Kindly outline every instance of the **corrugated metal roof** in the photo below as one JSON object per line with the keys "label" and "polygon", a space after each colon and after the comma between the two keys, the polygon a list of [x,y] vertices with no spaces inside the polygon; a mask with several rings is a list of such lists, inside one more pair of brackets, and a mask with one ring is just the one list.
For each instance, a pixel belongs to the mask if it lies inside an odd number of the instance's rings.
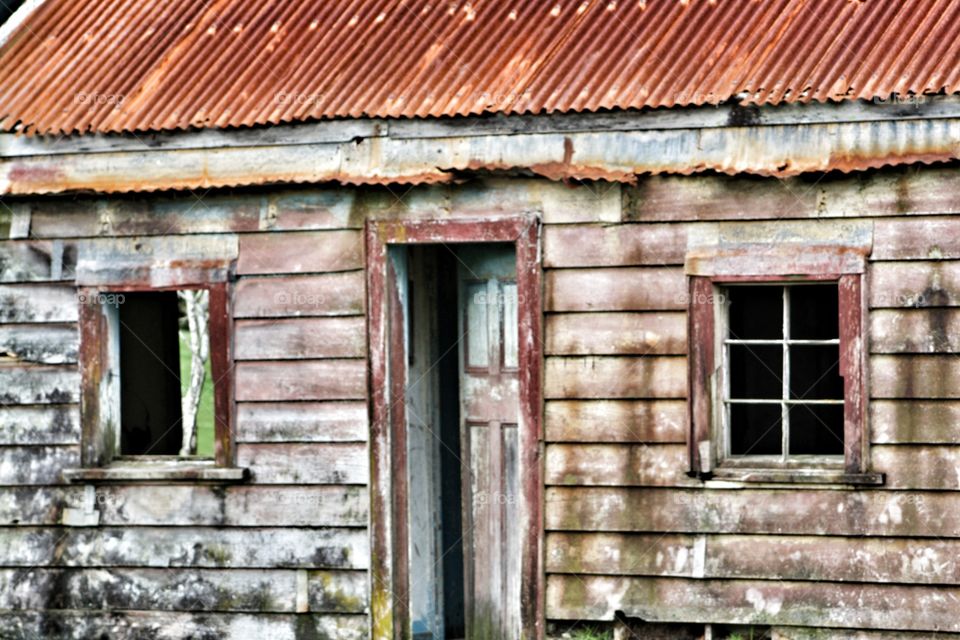
{"label": "corrugated metal roof", "polygon": [[38,133],[146,131],[201,127],[231,127],[338,117],[426,117],[485,113],[562,112],[722,103],[736,96],[748,104],[884,98],[894,94],[960,91],[960,3],[947,0],[511,0],[436,1],[432,0],[259,0],[47,0],[17,28],[0,50],[0,114],[4,131],[24,126]]}

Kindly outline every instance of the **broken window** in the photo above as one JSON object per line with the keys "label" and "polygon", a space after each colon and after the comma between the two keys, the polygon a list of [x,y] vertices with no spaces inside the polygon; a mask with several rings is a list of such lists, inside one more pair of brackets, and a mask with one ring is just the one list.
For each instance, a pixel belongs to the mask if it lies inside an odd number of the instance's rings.
{"label": "broken window", "polygon": [[727,457],[771,457],[786,461],[807,456],[844,456],[844,384],[840,372],[840,332],[837,282],[796,284],[727,286],[723,289],[726,318],[726,334],[722,342],[724,371],[723,408]]}

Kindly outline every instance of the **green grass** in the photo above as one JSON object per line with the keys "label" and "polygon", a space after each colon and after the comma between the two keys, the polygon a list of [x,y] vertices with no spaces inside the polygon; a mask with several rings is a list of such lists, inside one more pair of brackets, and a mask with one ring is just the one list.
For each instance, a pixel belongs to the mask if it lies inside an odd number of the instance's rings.
{"label": "green grass", "polygon": [[612,633],[608,630],[602,630],[587,626],[579,627],[572,632],[570,636],[571,640],[612,640]]}
{"label": "green grass", "polygon": [[[209,357],[205,363],[206,377],[201,394],[200,404],[198,408],[197,423],[197,448],[196,455],[211,458],[214,454],[214,417],[213,384],[210,368]],[[191,357],[189,345],[184,339],[184,335],[180,333],[180,360],[181,394],[185,393],[189,384]]]}

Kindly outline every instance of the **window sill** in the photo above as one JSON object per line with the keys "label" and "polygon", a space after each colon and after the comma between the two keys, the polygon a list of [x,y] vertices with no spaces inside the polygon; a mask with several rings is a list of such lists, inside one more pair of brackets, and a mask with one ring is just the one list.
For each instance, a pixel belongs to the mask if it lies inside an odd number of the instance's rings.
{"label": "window sill", "polygon": [[885,479],[883,473],[846,473],[841,470],[818,469],[814,470],[784,469],[761,469],[717,468],[712,472],[712,479],[746,483],[781,484],[806,484],[879,486],[884,484]]}
{"label": "window sill", "polygon": [[240,467],[217,467],[213,460],[202,460],[178,458],[169,458],[157,460],[119,460],[107,466],[67,469],[63,471],[64,479],[70,482],[81,483],[139,482],[197,482],[230,483],[245,481],[249,475],[248,469]]}

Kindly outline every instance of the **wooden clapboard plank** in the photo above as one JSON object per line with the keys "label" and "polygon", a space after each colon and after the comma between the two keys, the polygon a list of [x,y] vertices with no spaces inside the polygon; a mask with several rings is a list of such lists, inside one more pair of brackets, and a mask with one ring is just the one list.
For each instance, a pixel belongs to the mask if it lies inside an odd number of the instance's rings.
{"label": "wooden clapboard plank", "polygon": [[366,441],[368,434],[368,409],[364,402],[342,402],[258,403],[238,403],[236,436],[238,442],[356,442]]}
{"label": "wooden clapboard plank", "polygon": [[686,314],[681,312],[667,313],[584,313],[552,314],[547,316],[545,354],[550,355],[606,355],[686,354]]}
{"label": "wooden clapboard plank", "polygon": [[549,268],[574,267],[665,265],[683,265],[687,245],[687,226],[680,224],[639,224],[605,225],[591,224],[587,225],[546,225],[543,235],[544,266]]}
{"label": "wooden clapboard plank", "polygon": [[894,489],[915,489],[960,490],[960,447],[954,445],[875,445],[871,447],[872,471],[887,473],[885,486]]}
{"label": "wooden clapboard plank", "polygon": [[63,445],[80,444],[79,408],[76,404],[64,404],[62,405],[30,406],[0,406],[0,443],[16,445]]}
{"label": "wooden clapboard plank", "polygon": [[53,485],[63,483],[62,470],[80,466],[80,446],[70,445],[68,446],[0,446],[0,486],[19,485]]}
{"label": "wooden clapboard plank", "polygon": [[79,401],[80,381],[79,372],[75,366],[32,365],[4,364],[0,363],[0,403],[7,405],[29,404],[74,403]]}
{"label": "wooden clapboard plank", "polygon": [[76,272],[77,250],[74,244],[57,240],[53,241],[25,241],[0,241],[0,283],[46,282],[73,280]]}
{"label": "wooden clapboard plank", "polygon": [[873,398],[960,398],[960,361],[955,355],[877,355],[870,358],[871,385],[871,394]]}
{"label": "wooden clapboard plank", "polygon": [[733,533],[754,533],[810,535],[960,537],[960,515],[952,506],[954,498],[949,492],[921,492],[887,491],[862,492],[803,489],[699,490],[590,487],[549,487],[545,494],[545,523],[547,530]]}
{"label": "wooden clapboard plank", "polygon": [[272,317],[357,315],[364,313],[364,278],[362,270],[346,272],[298,276],[258,277],[244,277],[236,284],[234,300],[234,318]]}
{"label": "wooden clapboard plank", "polygon": [[268,444],[240,444],[237,448],[237,462],[239,466],[249,468],[253,482],[268,484],[366,484],[369,476],[367,448],[365,443],[272,443]]}
{"label": "wooden clapboard plank", "polygon": [[240,252],[237,268],[238,274],[264,274],[311,273],[354,270],[362,267],[362,233],[354,230],[337,230],[335,231],[305,232],[284,234],[270,233],[244,234],[240,238]]}
{"label": "wooden clapboard plank", "polygon": [[661,267],[566,269],[547,272],[545,282],[545,311],[639,311],[684,310],[687,305],[686,279],[682,268]]}
{"label": "wooden clapboard plank", "polygon": [[960,402],[947,400],[875,400],[870,403],[871,442],[882,444],[911,443],[920,444],[934,444],[938,443],[953,444],[960,443]]}
{"label": "wooden clapboard plank", "polygon": [[646,400],[636,401],[614,400],[584,401],[550,400],[545,404],[545,420],[546,440],[553,442],[641,442],[684,443],[686,438],[687,412],[685,400]]}
{"label": "wooden clapboard plank", "polygon": [[926,308],[922,309],[880,309],[870,312],[870,348],[872,353],[953,353],[960,352],[960,309]]}
{"label": "wooden clapboard plank", "polygon": [[368,584],[369,576],[367,572],[357,571],[311,571],[308,575],[308,603],[310,612],[347,613],[366,613],[369,602],[368,591]]}
{"label": "wooden clapboard plank", "polygon": [[612,620],[615,611],[622,611],[626,616],[661,622],[680,622],[692,620],[717,623],[767,625],[811,625],[858,629],[864,628],[960,631],[960,603],[948,596],[949,590],[937,587],[839,583],[821,584],[805,582],[728,580],[688,580],[684,579],[592,576],[556,576],[548,576],[546,597],[548,618]]}
{"label": "wooden clapboard plank", "polygon": [[363,317],[333,317],[329,318],[310,318],[255,320],[239,320],[235,322],[234,344],[236,360],[300,359],[317,358],[341,358],[364,357],[366,350],[366,323]]}
{"label": "wooden clapboard plank", "polygon": [[77,362],[79,343],[79,333],[75,324],[21,324],[17,325],[0,325],[0,360],[7,359],[27,363],[60,364]]}
{"label": "wooden clapboard plank", "polygon": [[912,261],[910,262],[875,262],[870,265],[871,283],[869,289],[869,303],[872,308],[926,307],[945,307],[960,306],[960,261]]}
{"label": "wooden clapboard plank", "polygon": [[960,220],[954,216],[933,218],[928,217],[907,219],[903,218],[882,219],[875,222],[873,250],[870,257],[874,260],[936,260],[960,258]]}
{"label": "wooden clapboard plank", "polygon": [[686,446],[679,444],[633,444],[552,444],[547,446],[545,461],[545,484],[561,485],[648,486],[700,486],[700,481],[687,477],[688,456]]}
{"label": "wooden clapboard plank", "polygon": [[15,527],[0,529],[0,567],[28,567],[45,566],[68,567],[246,568],[367,569],[369,564],[369,545],[367,533],[361,528],[251,528],[244,529],[179,527],[130,527],[64,528]]}
{"label": "wooden clapboard plank", "polygon": [[57,640],[87,640],[94,638],[105,640],[118,640],[134,637],[162,637],[166,640],[195,640],[199,638],[267,638],[271,640],[299,640],[304,637],[333,638],[340,640],[362,640],[368,636],[369,624],[367,615],[345,614],[202,613],[191,613],[152,611],[101,611],[89,609],[69,611],[58,610],[0,612],[0,628],[4,628],[5,640],[33,640],[47,636],[50,629],[57,629]]}
{"label": "wooden clapboard plank", "polygon": [[544,378],[544,395],[548,399],[605,398],[685,398],[687,382],[686,359],[682,357],[649,356],[645,357],[547,357]]}
{"label": "wooden clapboard plank", "polygon": [[956,584],[960,578],[960,540],[873,538],[856,538],[825,536],[699,535],[591,533],[551,533],[546,536],[546,569],[548,573],[725,578],[882,583]]}
{"label": "wooden clapboard plank", "polygon": [[76,322],[78,318],[79,300],[75,288],[70,285],[26,284],[0,284],[0,322],[21,323]]}
{"label": "wooden clapboard plank", "polygon": [[240,401],[321,400],[339,400],[364,399],[366,391],[366,362],[361,359],[332,359],[326,360],[251,362],[236,363],[236,398]]}

